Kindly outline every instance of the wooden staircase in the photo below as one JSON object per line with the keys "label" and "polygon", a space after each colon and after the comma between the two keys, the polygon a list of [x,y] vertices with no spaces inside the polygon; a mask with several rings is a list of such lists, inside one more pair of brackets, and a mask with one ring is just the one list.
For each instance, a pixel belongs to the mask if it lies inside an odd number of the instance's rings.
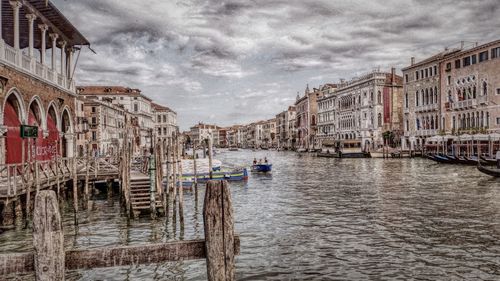
{"label": "wooden staircase", "polygon": [[[150,212],[150,180],[148,176],[145,175],[140,177],[132,177],[130,180],[130,200],[133,213],[135,217],[139,216],[141,212]],[[159,211],[164,208],[161,199],[157,194],[156,203],[156,209]]]}

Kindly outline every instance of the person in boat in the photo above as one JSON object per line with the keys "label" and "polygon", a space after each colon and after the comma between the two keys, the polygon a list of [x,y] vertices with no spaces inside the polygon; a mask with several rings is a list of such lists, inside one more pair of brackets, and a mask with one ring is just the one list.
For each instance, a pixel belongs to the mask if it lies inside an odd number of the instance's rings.
{"label": "person in boat", "polygon": [[264,159],[264,163],[267,164],[268,164],[268,161],[266,156]]}
{"label": "person in boat", "polygon": [[499,149],[496,153],[496,159],[497,165],[497,169],[500,169],[500,151]]}
{"label": "person in boat", "polygon": [[259,159],[259,164],[262,164],[262,159]]}
{"label": "person in boat", "polygon": [[256,165],[257,164],[257,160],[258,159],[254,158],[253,163],[253,165]]}

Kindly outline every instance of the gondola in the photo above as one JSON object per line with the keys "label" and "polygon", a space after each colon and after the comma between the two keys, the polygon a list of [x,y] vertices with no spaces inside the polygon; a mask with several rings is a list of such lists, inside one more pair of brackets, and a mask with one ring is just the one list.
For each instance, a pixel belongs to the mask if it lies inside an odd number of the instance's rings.
{"label": "gondola", "polygon": [[454,164],[454,162],[453,160],[449,158],[444,155],[440,155],[437,154],[433,155],[428,155],[428,158],[434,161],[439,163],[450,164]]}
{"label": "gondola", "polygon": [[496,168],[490,168],[479,165],[478,164],[477,168],[479,171],[490,176],[497,177],[497,178],[500,177],[500,169]]}
{"label": "gondola", "polygon": [[480,159],[485,163],[488,165],[496,165],[496,160],[492,158],[487,158],[483,156],[481,156]]}

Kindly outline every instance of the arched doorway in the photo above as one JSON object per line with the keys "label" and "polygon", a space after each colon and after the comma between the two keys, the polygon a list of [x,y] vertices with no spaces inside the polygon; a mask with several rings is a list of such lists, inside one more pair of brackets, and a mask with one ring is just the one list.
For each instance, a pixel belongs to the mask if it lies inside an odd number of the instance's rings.
{"label": "arched doorway", "polygon": [[46,131],[45,135],[46,137],[44,141],[44,146],[50,151],[48,159],[50,159],[60,154],[60,136],[58,128],[58,123],[57,112],[55,108],[54,104],[50,104],[49,107],[46,118]]}
{"label": "arched doorway", "polygon": [[64,109],[62,114],[61,121],[61,132],[63,133],[64,137],[62,140],[62,149],[61,153],[62,157],[72,157],[73,155],[73,128],[70,114],[68,110],[69,109]]}
{"label": "arched doorway", "polygon": [[5,164],[21,163],[23,156],[26,158],[25,150],[23,153],[23,142],[20,135],[20,127],[23,122],[24,118],[24,107],[21,97],[15,92],[10,93],[4,102],[3,113],[3,119],[5,128],[7,129],[5,141]]}
{"label": "arched doorway", "polygon": [[43,135],[42,114],[43,111],[39,100],[35,98],[31,102],[29,106],[28,114],[28,118],[27,125],[34,126],[38,128],[38,137],[34,139],[30,138],[24,140],[27,144],[27,160],[30,162],[34,160],[45,160],[43,156],[45,150],[43,149],[44,141]]}

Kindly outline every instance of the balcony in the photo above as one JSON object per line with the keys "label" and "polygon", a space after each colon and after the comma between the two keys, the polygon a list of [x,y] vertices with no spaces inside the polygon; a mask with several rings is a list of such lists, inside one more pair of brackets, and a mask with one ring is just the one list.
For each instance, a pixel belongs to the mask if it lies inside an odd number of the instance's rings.
{"label": "balcony", "polygon": [[41,64],[34,57],[30,57],[22,53],[22,50],[11,47],[2,40],[0,40],[0,62],[12,67],[17,70],[40,80],[64,91],[68,92],[75,93],[75,85],[74,81],[71,81],[64,76],[51,69],[49,66]]}
{"label": "balcony", "polygon": [[435,111],[439,110],[439,105],[436,103],[432,104],[431,104],[419,106],[415,108],[415,112],[428,112]]}
{"label": "balcony", "polygon": [[488,95],[481,95],[483,96],[479,96],[477,99],[478,104],[481,104],[488,105],[488,100],[489,102]]}
{"label": "balcony", "polygon": [[471,109],[477,107],[478,101],[474,99],[469,99],[471,100],[465,100],[452,103],[451,104],[451,108],[454,110],[462,110]]}
{"label": "balcony", "polygon": [[416,136],[434,136],[438,134],[438,130],[436,129],[427,129],[423,130],[419,130],[415,131]]}

